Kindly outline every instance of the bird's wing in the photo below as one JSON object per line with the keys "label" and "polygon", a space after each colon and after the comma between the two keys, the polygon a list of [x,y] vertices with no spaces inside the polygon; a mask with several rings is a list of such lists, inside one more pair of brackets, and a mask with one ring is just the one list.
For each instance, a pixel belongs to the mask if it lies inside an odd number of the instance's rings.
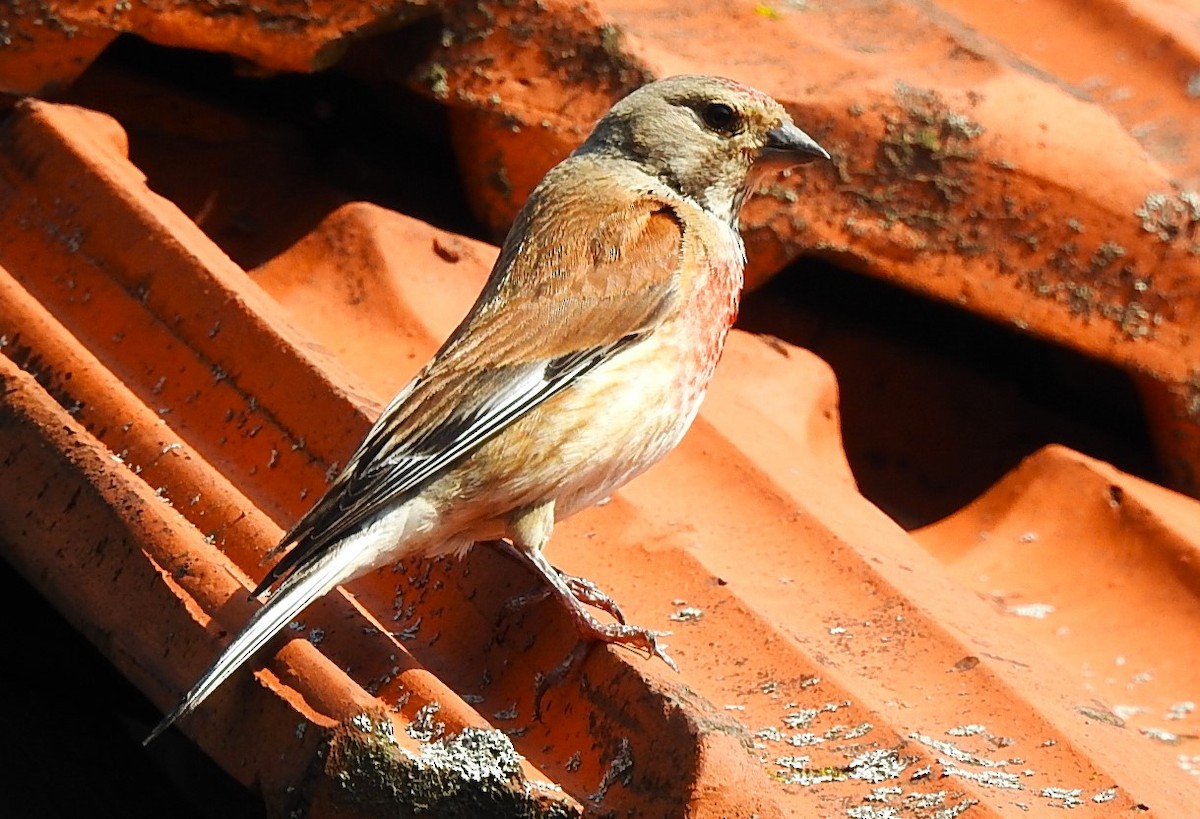
{"label": "bird's wing", "polygon": [[279,548],[293,547],[270,571],[254,593],[259,594],[352,533],[384,509],[417,492],[525,414],[574,383],[577,378],[640,339],[658,323],[676,300],[683,255],[684,225],[674,207],[661,199],[641,197],[609,210],[599,225],[587,217],[587,196],[551,207],[534,200],[512,232],[525,238],[506,247],[496,265],[508,267],[505,278],[494,277],[471,313],[433,360],[385,409],[342,474],[282,541]]}

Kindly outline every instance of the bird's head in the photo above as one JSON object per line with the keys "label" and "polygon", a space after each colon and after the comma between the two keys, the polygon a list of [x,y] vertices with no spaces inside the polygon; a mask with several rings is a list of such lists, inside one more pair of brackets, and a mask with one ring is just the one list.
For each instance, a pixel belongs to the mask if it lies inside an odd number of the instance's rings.
{"label": "bird's head", "polygon": [[577,153],[609,154],[636,162],[642,169],[712,213],[734,224],[746,195],[762,174],[829,156],[825,150],[794,124],[785,109],[768,95],[731,80],[708,76],[682,75],[663,79],[643,86],[616,103],[600,121]]}

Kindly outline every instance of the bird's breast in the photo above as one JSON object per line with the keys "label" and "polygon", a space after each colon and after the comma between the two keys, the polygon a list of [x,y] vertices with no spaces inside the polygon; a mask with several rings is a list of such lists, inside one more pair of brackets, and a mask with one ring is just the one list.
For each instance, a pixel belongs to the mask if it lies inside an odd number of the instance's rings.
{"label": "bird's breast", "polygon": [[694,420],[736,314],[742,282],[743,258],[740,240],[731,227],[716,240],[688,245],[676,300],[670,312],[647,335],[600,364],[477,451],[455,474],[453,485],[447,484],[446,496],[459,509],[470,499],[492,510],[491,520],[502,519],[510,511],[553,498],[558,519],[602,500],[662,458],[677,445]]}
{"label": "bird's breast", "polygon": [[742,282],[741,242],[728,244],[727,252],[697,254],[691,261],[690,274],[684,278],[676,308],[647,337],[593,370],[547,407],[546,418],[577,418],[574,428],[549,449],[560,462],[564,477],[556,505],[560,518],[605,498],[636,475],[653,465],[678,444],[695,418],[737,312]]}

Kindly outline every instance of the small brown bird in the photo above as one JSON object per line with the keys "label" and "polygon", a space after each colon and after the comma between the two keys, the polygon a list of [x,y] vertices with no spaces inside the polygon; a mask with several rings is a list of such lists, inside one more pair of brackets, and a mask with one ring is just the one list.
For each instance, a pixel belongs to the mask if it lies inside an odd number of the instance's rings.
{"label": "small brown bird", "polygon": [[[482,293],[468,315],[423,370],[392,400],[329,490],[283,539],[278,549],[291,548],[254,591],[255,597],[279,585],[179,704],[149,735],[147,743],[199,704],[314,599],[373,568],[399,561],[466,551],[474,542],[507,538],[512,552],[541,576],[569,611],[582,637],[640,649],[676,667],[650,630],[626,625],[617,605],[588,581],[561,573],[542,554],[556,521],[603,499],[660,459],[680,441],[696,414],[736,314],[746,261],[737,216],[751,188],[763,173],[829,156],[770,96],[727,79],[680,75],[648,84],[617,103],[571,156],[547,173],[518,215]],[[583,606],[605,609],[619,621],[602,625]]]}

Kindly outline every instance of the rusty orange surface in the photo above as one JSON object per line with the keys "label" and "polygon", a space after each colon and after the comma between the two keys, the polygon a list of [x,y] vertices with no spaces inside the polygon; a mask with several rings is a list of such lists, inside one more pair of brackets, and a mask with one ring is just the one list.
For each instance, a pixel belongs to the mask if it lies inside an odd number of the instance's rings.
{"label": "rusty orange surface", "polygon": [[[837,385],[828,364],[778,339],[735,332],[697,424],[674,454],[607,503],[565,522],[548,550],[555,565],[598,581],[637,623],[666,630],[681,676],[620,650],[594,648],[576,674],[547,692],[540,721],[531,713],[536,681],[573,647],[570,621],[550,604],[508,605],[536,581],[496,552],[379,571],[313,606],[271,655],[233,679],[181,728],[237,780],[259,791],[272,814],[373,815],[389,802],[465,797],[426,789],[430,781],[469,782],[475,815],[935,817],[1084,814],[1190,816],[1200,798],[1197,677],[1199,502],[1062,447],[1040,449],[968,506],[910,534],[860,494],[840,435]],[[189,210],[157,193],[130,157],[125,126],[155,121],[182,142],[211,128],[211,146],[261,145],[262,124],[164,86],[94,70],[76,93],[121,110],[129,124],[77,106],[25,100],[0,124],[0,493],[4,556],[160,707],[170,706],[252,608],[245,592],[265,570],[264,555],[355,446],[381,405],[430,355],[475,298],[496,248],[363,201],[342,204],[280,157],[263,166],[325,209],[318,223],[269,260],[245,270],[214,239],[236,222],[238,207],[205,197],[206,174],[255,174],[233,161],[184,170]],[[836,157],[833,169],[793,175],[757,198],[747,212],[748,246],[759,280],[800,254],[816,254],[1118,365],[1139,381],[1161,454],[1185,489],[1196,465],[1196,227],[1188,195],[1197,180],[1188,67],[1198,48],[1185,32],[1148,48],[1154,34],[1197,19],[1194,9],[1166,2],[1053,3],[639,4],[451,4],[446,29],[407,77],[443,104],[472,208],[495,232],[546,167],[571,148],[616,95],[647,77],[692,70],[726,73],[777,94]],[[325,42],[297,27],[286,66],[257,55],[254,35],[214,29],[192,35],[268,68],[298,67]],[[67,84],[76,74],[23,62],[38,78]],[[144,155],[158,168],[171,157],[151,145]],[[97,38],[113,29],[82,9]],[[232,243],[249,257],[269,239]],[[301,207],[278,215],[295,232]],[[160,43],[157,25],[130,24]],[[17,77],[0,51],[0,78]],[[1103,54],[1086,63],[1078,41]]]}
{"label": "rusty orange surface", "polygon": [[300,4],[276,0],[252,3],[233,0],[219,3],[131,2],[120,0],[107,4],[62,0],[35,2],[15,0],[0,15],[0,94],[61,94],[117,36],[128,31],[159,45],[228,53],[255,70],[315,71],[334,64],[352,40],[410,23],[433,14],[432,5],[424,0],[393,0],[366,4],[344,0],[314,0]]}
{"label": "rusty orange surface", "polygon": [[[622,2],[603,0],[584,6],[529,1],[457,13],[446,45],[430,59],[418,82],[450,106],[471,201],[481,217],[500,232],[532,186],[610,102],[645,78],[680,73],[722,73],[756,84],[778,97],[833,155],[834,168],[791,175],[750,203],[744,216],[752,286],[800,255],[821,256],[1115,364],[1140,381],[1159,447],[1177,489],[1197,494],[1200,441],[1197,397],[1200,252],[1200,152],[1193,126],[1200,48],[1184,32],[1200,18],[1194,7],[1166,3],[1056,2],[835,4]],[[997,23],[997,40],[980,35]]]}

